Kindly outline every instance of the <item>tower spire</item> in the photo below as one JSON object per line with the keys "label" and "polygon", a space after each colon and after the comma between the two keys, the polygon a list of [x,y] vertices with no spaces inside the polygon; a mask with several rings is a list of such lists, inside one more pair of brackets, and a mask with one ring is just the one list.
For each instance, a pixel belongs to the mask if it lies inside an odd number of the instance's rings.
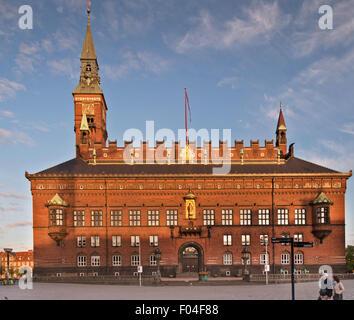
{"label": "tower spire", "polygon": [[286,132],[287,130],[284,118],[283,113],[282,111],[283,107],[282,103],[280,101],[280,109],[278,121],[276,131],[276,146],[280,147],[280,148],[284,155],[286,152],[287,145],[287,141]]}
{"label": "tower spire", "polygon": [[102,93],[100,86],[100,78],[98,73],[99,69],[92,33],[90,24],[91,4],[89,1],[87,11],[88,19],[86,31],[81,54],[81,68],[80,81],[73,93],[94,93],[98,94]]}

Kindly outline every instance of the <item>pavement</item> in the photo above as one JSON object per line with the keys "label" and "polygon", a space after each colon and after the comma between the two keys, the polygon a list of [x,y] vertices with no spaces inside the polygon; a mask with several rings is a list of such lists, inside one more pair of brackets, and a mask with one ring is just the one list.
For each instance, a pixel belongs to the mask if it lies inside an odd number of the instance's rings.
{"label": "pavement", "polygon": [[[207,291],[205,286],[144,286],[110,285],[88,284],[45,283],[44,283],[33,283],[33,289],[20,289],[19,286],[0,286],[0,300],[291,300],[291,284],[247,285],[242,285],[208,286]],[[316,300],[318,296],[318,282],[295,283],[295,298],[298,300]],[[354,280],[342,280],[346,290],[344,296],[344,300],[354,300]]]}

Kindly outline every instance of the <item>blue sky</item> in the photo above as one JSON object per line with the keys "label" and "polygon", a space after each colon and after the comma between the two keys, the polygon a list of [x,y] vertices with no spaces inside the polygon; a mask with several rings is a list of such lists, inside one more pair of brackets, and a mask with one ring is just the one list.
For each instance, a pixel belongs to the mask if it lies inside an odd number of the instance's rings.
{"label": "blue sky", "polygon": [[[347,172],[354,167],[354,115],[353,111],[354,85],[354,0],[325,1],[334,9],[334,30],[321,30],[318,25],[320,1],[293,1],[289,0],[247,1],[205,0],[201,1],[139,0],[92,0],[92,27],[104,93],[108,106],[108,137],[122,145],[123,132],[130,128],[145,128],[145,120],[154,120],[156,129],[169,127],[175,131],[184,127],[184,88],[187,87],[192,110],[192,128],[232,128],[232,139],[244,139],[247,146],[250,139],[273,139],[279,108],[279,101],[283,103],[289,143],[295,142],[295,156],[341,171]],[[0,230],[0,247],[12,247],[19,251],[32,247],[32,208],[29,182],[24,178],[24,171],[34,173],[74,157],[73,106],[72,92],[79,80],[81,48],[86,28],[86,0],[51,0],[13,1],[0,0]],[[350,178],[346,198],[347,244],[354,244],[353,183]],[[18,9],[25,3],[33,8],[33,30],[21,30],[18,26]]]}

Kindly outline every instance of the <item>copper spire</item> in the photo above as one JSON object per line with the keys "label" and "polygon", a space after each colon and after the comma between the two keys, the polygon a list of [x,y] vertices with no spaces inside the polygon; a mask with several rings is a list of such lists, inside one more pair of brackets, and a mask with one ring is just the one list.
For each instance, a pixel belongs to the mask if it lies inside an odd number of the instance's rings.
{"label": "copper spire", "polygon": [[283,108],[281,101],[280,104],[280,111],[278,121],[277,127],[277,131],[282,130],[286,130],[286,127],[284,118],[282,110],[282,106]]}
{"label": "copper spire", "polygon": [[88,13],[88,21],[86,33],[84,41],[82,50],[81,59],[97,59],[96,53],[91,30],[90,23],[90,15],[91,11],[90,6],[91,6],[91,2],[88,2],[87,15]]}

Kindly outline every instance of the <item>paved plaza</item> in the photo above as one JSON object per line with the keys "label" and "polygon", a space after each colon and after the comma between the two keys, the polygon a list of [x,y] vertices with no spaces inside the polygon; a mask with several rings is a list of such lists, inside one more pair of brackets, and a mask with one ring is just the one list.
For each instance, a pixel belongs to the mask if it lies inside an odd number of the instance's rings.
{"label": "paved plaza", "polygon": [[[0,286],[0,301],[5,299],[12,300],[16,299],[21,300],[110,300],[267,300],[291,300],[291,284],[252,285],[198,286],[153,286],[149,287],[145,286],[100,285],[86,284],[75,284],[33,283],[33,290],[22,290],[17,286]],[[306,283],[297,283],[295,287],[297,300],[316,300],[319,290],[317,282],[308,282]],[[346,290],[344,296],[344,300],[354,300],[354,280],[344,280],[343,283]]]}

